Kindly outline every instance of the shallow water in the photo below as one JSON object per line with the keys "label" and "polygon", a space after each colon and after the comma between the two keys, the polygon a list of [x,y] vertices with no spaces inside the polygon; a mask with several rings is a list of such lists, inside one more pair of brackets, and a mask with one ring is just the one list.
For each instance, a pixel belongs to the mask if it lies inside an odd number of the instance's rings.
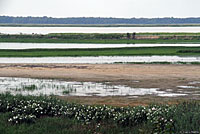
{"label": "shallow water", "polygon": [[127,33],[127,32],[131,33],[136,32],[136,33],[149,32],[183,32],[187,33],[191,32],[195,33],[200,32],[200,27],[0,27],[0,33],[11,34],[19,34],[21,33],[26,34],[30,34],[35,33],[39,34],[58,33]]}
{"label": "shallow water", "polygon": [[177,86],[178,88],[189,89],[199,89],[199,87],[191,86]]}
{"label": "shallow water", "polygon": [[192,85],[196,84],[200,84],[200,81],[194,81],[192,82],[188,83]]}
{"label": "shallow water", "polygon": [[66,49],[83,48],[114,48],[131,47],[151,47],[168,46],[183,46],[196,47],[200,47],[200,44],[90,44],[66,43],[0,43],[0,49],[54,49],[52,48],[60,49],[64,48]]}
{"label": "shallow water", "polygon": [[120,62],[124,63],[131,62],[171,62],[200,62],[200,57],[188,57],[170,56],[101,56],[97,57],[49,57],[35,58],[37,57],[29,58],[0,58],[0,63],[73,63],[82,64],[86,63],[91,64],[101,64],[106,63],[110,64]]}
{"label": "shallow water", "polygon": [[[84,82],[68,82],[60,80],[42,79],[21,78],[1,77],[0,78],[0,91],[1,93],[5,92],[9,92],[12,94],[33,95],[37,95],[35,96],[42,95],[56,95],[65,96],[63,95],[72,96],[123,96],[136,96],[134,97],[145,95],[149,95],[162,96],[169,97],[184,96],[188,94],[180,93],[175,93],[163,91],[160,91],[159,88],[133,88],[123,85],[108,85],[105,83]],[[26,88],[31,86],[34,85],[35,88],[30,90],[30,88]],[[64,95],[63,91],[68,91],[68,93]]]}

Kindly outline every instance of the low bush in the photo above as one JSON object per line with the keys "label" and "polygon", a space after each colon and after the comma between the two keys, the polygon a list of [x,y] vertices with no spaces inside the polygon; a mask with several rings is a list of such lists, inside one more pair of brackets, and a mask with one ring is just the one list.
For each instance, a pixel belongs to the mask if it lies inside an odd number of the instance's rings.
{"label": "low bush", "polygon": [[25,96],[16,95],[18,96],[13,96],[9,94],[0,94],[0,112],[6,113],[9,112],[9,117],[8,122],[11,122],[12,124],[31,123],[36,122],[38,118],[45,117],[60,117],[60,116],[71,119],[75,119],[85,124],[96,123],[100,123],[104,121],[112,122],[120,126],[129,127],[135,127],[142,124],[147,124],[151,126],[153,133],[167,133],[178,132],[185,131],[183,132],[192,131],[199,131],[200,116],[200,104],[194,102],[178,104],[179,105],[152,105],[144,107],[145,106],[129,107],[123,108],[125,107],[99,106],[93,106],[70,103],[56,99],[55,97],[39,96],[41,97]]}

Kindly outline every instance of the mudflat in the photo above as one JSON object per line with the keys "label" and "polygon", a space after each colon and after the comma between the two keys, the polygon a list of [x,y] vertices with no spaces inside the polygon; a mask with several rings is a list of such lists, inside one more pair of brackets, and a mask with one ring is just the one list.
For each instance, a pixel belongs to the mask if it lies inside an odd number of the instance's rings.
{"label": "mudflat", "polygon": [[[133,87],[150,88],[159,88],[162,90],[171,89],[176,90],[177,86],[186,85],[190,82],[195,81],[200,81],[200,65],[166,65],[158,64],[160,65],[154,64],[150,65],[144,64],[141,65],[137,64],[0,64],[0,77],[12,77],[35,78],[44,78],[61,79],[69,81],[100,82],[110,82],[110,84],[125,85]],[[88,103],[86,104],[91,103],[91,100],[102,100],[104,102],[101,97],[90,97],[84,102]],[[67,97],[68,99],[73,100],[81,100],[81,97],[74,97],[76,99],[72,99],[73,97]],[[144,99],[140,98],[141,102],[145,102]],[[124,101],[128,104],[128,102],[123,99],[122,105]],[[116,99],[116,101],[119,103],[119,99]],[[115,100],[114,97],[110,100]],[[136,99],[135,97],[131,100]]]}
{"label": "mudflat", "polygon": [[[128,82],[131,86],[131,81],[138,81],[142,82],[142,85],[150,87],[155,85],[156,86],[160,86],[171,85],[176,82],[183,82],[196,80],[200,80],[200,65],[160,65],[162,64],[156,65],[148,65],[144,64],[140,65],[134,64],[0,64],[0,77],[4,76],[5,77],[12,77],[45,78],[49,78],[64,79],[72,81],[84,81],[103,82],[107,81],[111,82],[124,83]],[[137,83],[133,83],[134,85]]]}

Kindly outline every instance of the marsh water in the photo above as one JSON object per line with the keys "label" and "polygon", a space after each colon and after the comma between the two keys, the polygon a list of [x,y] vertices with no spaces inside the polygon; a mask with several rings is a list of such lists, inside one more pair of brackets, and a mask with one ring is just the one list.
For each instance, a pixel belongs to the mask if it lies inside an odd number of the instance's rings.
{"label": "marsh water", "polygon": [[151,32],[166,32],[170,33],[175,32],[196,33],[200,32],[200,27],[0,27],[0,33],[11,34],[21,34],[19,33],[28,34],[33,34],[31,33],[39,34],[58,33],[125,33],[129,32],[130,33],[134,32],[138,33]]}
{"label": "marsh water", "polygon": [[[27,95],[36,95],[34,96],[43,95],[49,95],[70,96],[128,96],[137,97],[139,96],[150,95],[168,97],[184,96],[189,95],[183,91],[184,92],[178,92],[176,93],[171,90],[162,91],[158,88],[137,88],[129,87],[125,85],[112,85],[108,82],[101,83],[89,82],[75,82],[77,81],[70,82],[62,80],[42,79],[23,78],[5,77],[0,77],[0,92],[2,93],[9,92],[14,95],[18,94]],[[194,92],[194,94],[196,94],[200,93],[200,91],[198,92]],[[140,82],[138,81],[132,81],[135,82]]]}
{"label": "marsh water", "polygon": [[131,47],[148,47],[171,46],[179,46],[196,47],[200,47],[200,44],[90,44],[72,43],[0,43],[0,49],[70,49],[93,48],[114,48]]}
{"label": "marsh water", "polygon": [[100,56],[98,57],[45,57],[39,58],[35,57],[27,58],[0,58],[0,63],[65,63],[84,64],[103,64],[122,63],[139,62],[143,63],[144,62],[148,63],[155,62],[168,62],[172,63],[181,62],[200,62],[200,57],[188,57],[170,56]]}

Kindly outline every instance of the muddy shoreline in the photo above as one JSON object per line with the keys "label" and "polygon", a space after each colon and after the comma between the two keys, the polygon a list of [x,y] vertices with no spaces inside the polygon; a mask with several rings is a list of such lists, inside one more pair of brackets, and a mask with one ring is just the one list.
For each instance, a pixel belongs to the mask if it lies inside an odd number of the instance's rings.
{"label": "muddy shoreline", "polygon": [[[87,81],[96,82],[110,82],[120,84],[132,85],[132,84],[140,86],[140,84],[144,86],[151,87],[157,86],[161,87],[168,87],[175,84],[184,82],[196,81],[200,80],[200,65],[148,65],[142,64],[144,65],[130,64],[0,64],[0,77],[12,77],[35,78],[43,78],[62,79],[72,81],[82,81],[89,82]],[[140,81],[140,83],[136,83],[132,81]]]}
{"label": "muddy shoreline", "polygon": [[[195,81],[200,81],[200,65],[151,65],[121,64],[0,64],[0,77],[12,77],[35,78],[42,78],[61,79],[69,81],[97,82],[109,82],[113,85],[127,85],[131,87],[150,88],[160,88],[161,90],[172,89],[176,90],[177,86],[186,85],[190,82]],[[127,98],[117,97],[89,97],[85,98],[81,97],[60,97],[63,99],[71,101],[80,102],[86,104],[94,104],[129,105],[146,104],[150,102],[159,102],[161,99],[164,103],[166,100],[170,102],[179,99],[198,99],[199,97],[192,98],[186,97],[169,98],[159,97],[152,97],[144,96],[139,98],[133,98],[125,97]],[[138,81],[140,82],[133,82]]]}

